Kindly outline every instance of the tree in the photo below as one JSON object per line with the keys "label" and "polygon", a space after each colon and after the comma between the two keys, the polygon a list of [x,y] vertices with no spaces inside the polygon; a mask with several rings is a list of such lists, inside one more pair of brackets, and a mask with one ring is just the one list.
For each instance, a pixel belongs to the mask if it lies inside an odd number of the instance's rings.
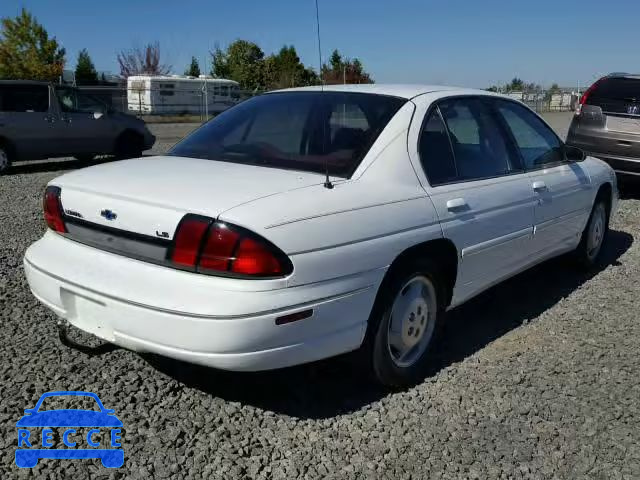
{"label": "tree", "polygon": [[309,85],[317,83],[317,76],[313,70],[304,66],[297,54],[295,47],[292,45],[288,46],[284,45],[277,54],[271,55],[265,59],[264,66],[264,75],[267,86],[271,88],[285,88]]}
{"label": "tree", "polygon": [[225,52],[218,47],[211,53],[212,57],[212,74],[219,78],[226,78],[234,80],[240,84],[241,88],[248,89],[256,89],[265,87],[265,76],[264,53],[257,44],[244,40],[238,39],[229,45]]}
{"label": "tree", "polygon": [[352,60],[348,58],[343,59],[337,49],[333,51],[328,64],[322,66],[321,78],[327,84],[340,84],[345,83],[349,84],[366,83],[375,83],[368,73],[364,71],[364,68],[360,60],[356,58]]}
{"label": "tree", "polygon": [[506,86],[507,91],[522,91],[524,88],[524,83],[520,78],[516,77],[514,77],[511,82],[511,83]]}
{"label": "tree", "polygon": [[196,57],[192,57],[191,62],[189,66],[185,71],[185,75],[194,77],[198,77],[202,74],[201,73],[198,61],[197,61]]}
{"label": "tree", "polygon": [[65,62],[65,49],[60,47],[55,37],[49,38],[47,31],[24,7],[16,18],[2,18],[2,29],[0,35],[0,78],[11,79],[28,79],[54,81],[62,74]]}
{"label": "tree", "polygon": [[171,65],[162,64],[160,60],[160,47],[158,42],[148,44],[143,48],[135,47],[129,50],[123,50],[117,56],[117,60],[119,64],[121,75],[126,78],[133,75],[139,75],[143,74],[150,75],[165,75],[169,73],[171,69]]}
{"label": "tree", "polygon": [[98,81],[98,75],[93,63],[86,49],[82,49],[79,53],[75,71],[75,80],[77,85],[95,85]]}

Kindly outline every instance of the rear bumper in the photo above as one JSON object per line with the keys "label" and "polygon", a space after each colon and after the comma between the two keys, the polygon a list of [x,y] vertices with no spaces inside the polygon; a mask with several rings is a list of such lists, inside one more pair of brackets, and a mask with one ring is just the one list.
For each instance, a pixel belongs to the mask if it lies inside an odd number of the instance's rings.
{"label": "rear bumper", "polygon": [[[29,248],[25,256],[24,266],[29,286],[36,297],[58,315],[77,327],[108,341],[132,350],[155,353],[190,362],[223,369],[251,371],[278,368],[312,361],[344,353],[358,348],[363,340],[367,322],[383,270],[299,287],[290,287],[270,281],[248,281],[204,276],[145,263],[105,252],[72,241],[48,231],[44,237]],[[276,325],[275,318],[309,309],[313,310],[312,316],[289,324]]]}

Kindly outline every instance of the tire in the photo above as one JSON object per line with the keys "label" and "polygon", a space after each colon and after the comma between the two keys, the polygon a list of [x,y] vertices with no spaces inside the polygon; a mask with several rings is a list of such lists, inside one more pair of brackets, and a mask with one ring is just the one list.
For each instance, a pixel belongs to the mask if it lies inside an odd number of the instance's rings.
{"label": "tire", "polygon": [[7,172],[11,164],[11,161],[8,149],[4,145],[0,144],[0,175],[1,175]]}
{"label": "tire", "polygon": [[369,329],[361,354],[369,372],[377,382],[387,387],[402,387],[412,385],[423,379],[433,357],[434,345],[439,337],[444,317],[444,291],[438,266],[435,262],[427,259],[415,259],[395,268],[381,286],[369,320]]}
{"label": "tire", "polygon": [[144,139],[139,135],[133,132],[125,132],[116,140],[115,153],[115,157],[118,159],[125,159],[142,157]]}
{"label": "tire", "polygon": [[588,221],[583,233],[579,244],[574,253],[576,259],[580,265],[586,268],[592,267],[597,264],[602,253],[603,247],[607,239],[609,231],[609,203],[604,194],[599,194],[596,198]]}
{"label": "tire", "polygon": [[92,154],[82,154],[80,155],[75,155],[74,158],[82,162],[89,162],[95,159],[96,157],[96,155]]}

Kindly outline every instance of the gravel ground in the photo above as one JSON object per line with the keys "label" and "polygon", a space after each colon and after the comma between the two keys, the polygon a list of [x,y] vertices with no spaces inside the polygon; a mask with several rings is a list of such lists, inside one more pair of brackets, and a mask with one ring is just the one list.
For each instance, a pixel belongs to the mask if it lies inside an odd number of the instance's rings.
{"label": "gravel ground", "polygon": [[[77,164],[70,161],[18,166],[10,175],[0,178],[0,356],[0,424],[5,427],[0,444],[0,478],[241,478],[287,479],[291,478],[604,479],[640,479],[640,408],[638,294],[640,275],[640,187],[630,187],[614,222],[601,267],[588,274],[577,272],[565,258],[550,261],[497,287],[450,313],[434,370],[421,385],[395,394],[376,389],[359,378],[344,358],[276,372],[245,374],[220,372],[117,348],[89,354],[62,346],[56,335],[55,317],[30,295],[21,265],[25,248],[42,235],[41,194],[47,181]],[[32,470],[15,467],[16,423],[25,408],[32,407],[43,392],[54,390],[91,390],[122,419],[125,465],[119,470],[104,469],[98,461],[43,460]]]}

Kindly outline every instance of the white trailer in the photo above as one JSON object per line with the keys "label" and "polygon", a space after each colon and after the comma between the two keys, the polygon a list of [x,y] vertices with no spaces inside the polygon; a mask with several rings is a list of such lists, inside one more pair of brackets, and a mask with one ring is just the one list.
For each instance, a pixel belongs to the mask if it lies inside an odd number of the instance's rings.
{"label": "white trailer", "polygon": [[127,97],[128,109],[131,113],[146,114],[203,114],[207,112],[211,114],[218,113],[238,103],[239,99],[239,84],[233,80],[213,78],[209,76],[191,77],[179,75],[163,76],[141,76],[130,76],[127,80]]}

